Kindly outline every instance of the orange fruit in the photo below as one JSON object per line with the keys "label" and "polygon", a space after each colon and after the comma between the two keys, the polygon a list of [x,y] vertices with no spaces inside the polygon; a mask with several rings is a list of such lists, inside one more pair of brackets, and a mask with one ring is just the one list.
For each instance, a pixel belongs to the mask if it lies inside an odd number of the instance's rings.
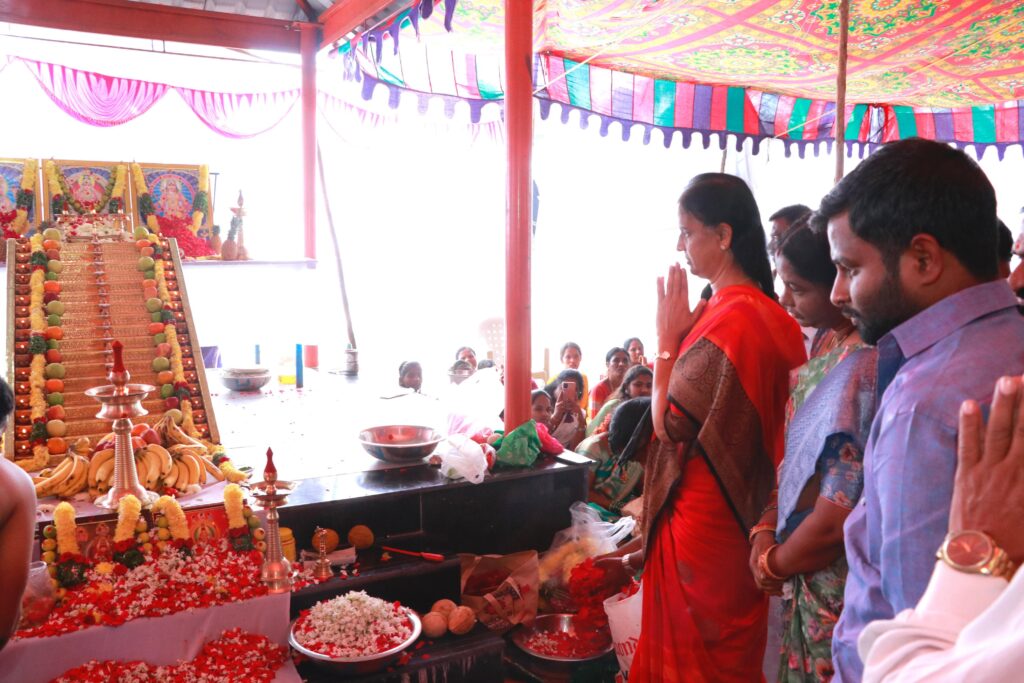
{"label": "orange fruit", "polygon": [[166,384],[173,384],[174,378],[173,372],[169,371],[162,371],[157,374],[157,383],[161,385]]}
{"label": "orange fruit", "polygon": [[158,298],[158,289],[155,287],[146,287],[143,291],[143,296],[147,299],[154,298]]}
{"label": "orange fruit", "polygon": [[55,326],[51,326],[46,328],[44,335],[46,339],[62,340],[63,336],[63,332],[61,327]]}
{"label": "orange fruit", "polygon": [[58,240],[47,239],[42,242],[42,248],[47,251],[52,249],[59,250],[60,248],[60,244]]}
{"label": "orange fruit", "polygon": [[43,283],[44,292],[49,293],[60,293],[61,289],[61,286],[59,282],[54,280],[48,280]]}
{"label": "orange fruit", "polygon": [[57,437],[52,437],[47,440],[47,448],[51,454],[62,454],[67,452],[67,443],[63,438]]}
{"label": "orange fruit", "polygon": [[45,388],[47,392],[64,392],[64,382],[59,379],[48,379],[45,383]]}
{"label": "orange fruit", "polygon": [[356,525],[348,532],[348,542],[358,550],[363,550],[371,547],[375,541],[373,532],[366,525]]}
{"label": "orange fruit", "polygon": [[139,250],[147,247],[151,247],[151,242],[147,239],[141,239],[136,242],[136,246]]}
{"label": "orange fruit", "polygon": [[320,531],[315,533],[313,537],[313,550],[319,552],[319,547],[320,537],[323,536],[325,543],[325,549],[327,553],[333,552],[337,548],[340,543],[340,538],[338,533],[331,529],[321,529]]}
{"label": "orange fruit", "polygon": [[149,429],[149,425],[145,423],[141,423],[134,425],[131,431],[131,436],[140,436]]}
{"label": "orange fruit", "polygon": [[154,335],[159,334],[164,332],[164,323],[159,323],[154,322],[149,324],[148,329],[149,334]]}
{"label": "orange fruit", "polygon": [[156,287],[157,285],[156,281],[153,279],[144,279],[141,285],[145,288],[152,287]]}

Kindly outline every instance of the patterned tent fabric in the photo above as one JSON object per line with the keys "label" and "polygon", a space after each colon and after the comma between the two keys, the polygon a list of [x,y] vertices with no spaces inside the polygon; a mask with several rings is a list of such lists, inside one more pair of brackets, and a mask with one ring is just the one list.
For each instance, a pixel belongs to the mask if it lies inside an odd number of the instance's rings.
{"label": "patterned tent fabric", "polygon": [[[693,132],[726,133],[756,141],[774,137],[804,147],[834,140],[838,0],[538,0],[535,33],[537,95],[545,117],[552,103],[578,110],[601,116],[602,133],[619,121],[627,138],[634,123],[643,127],[645,142],[654,128],[664,131],[667,145],[677,130],[687,145]],[[952,0],[852,0],[846,138],[863,147],[916,135],[962,144],[993,145],[1002,153],[1007,145],[1024,142],[1024,1],[960,2]],[[364,43],[354,52],[361,71],[369,77],[363,94],[379,82],[423,96],[435,94],[479,102],[502,98],[502,0],[459,0],[448,37],[437,27],[422,26],[420,40],[396,43],[391,50]]]}

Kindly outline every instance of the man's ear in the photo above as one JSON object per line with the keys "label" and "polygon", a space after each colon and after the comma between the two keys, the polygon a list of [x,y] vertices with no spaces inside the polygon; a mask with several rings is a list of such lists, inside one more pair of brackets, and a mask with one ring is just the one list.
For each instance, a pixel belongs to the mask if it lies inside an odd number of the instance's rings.
{"label": "man's ear", "polygon": [[943,249],[934,236],[926,233],[919,233],[913,236],[903,256],[905,261],[909,260],[908,274],[916,280],[917,284],[924,286],[932,285],[940,278],[944,270],[944,264]]}

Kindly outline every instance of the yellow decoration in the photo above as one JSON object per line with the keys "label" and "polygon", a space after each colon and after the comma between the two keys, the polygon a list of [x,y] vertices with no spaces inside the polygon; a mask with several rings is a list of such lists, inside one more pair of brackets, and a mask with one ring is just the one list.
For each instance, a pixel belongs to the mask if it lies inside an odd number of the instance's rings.
{"label": "yellow decoration", "polygon": [[159,233],[159,224],[155,214],[151,214],[147,216],[146,221],[147,227],[154,233]]}
{"label": "yellow decoration", "polygon": [[115,543],[133,539],[136,525],[138,521],[141,510],[141,502],[133,495],[128,495],[120,499],[118,506],[118,520],[113,539]]}
{"label": "yellow decoration", "polygon": [[108,575],[112,574],[115,568],[114,564],[110,562],[99,562],[94,568],[96,572],[102,575]]}
{"label": "yellow decoration", "polygon": [[[33,159],[26,159],[24,163],[20,187],[22,191],[34,192],[36,183],[37,168],[37,162]],[[19,235],[23,235],[27,230],[28,212],[26,208],[17,208],[15,218],[12,225],[12,230]]]}
{"label": "yellow decoration", "polygon": [[182,359],[182,354],[175,326],[173,325],[166,325],[164,329],[166,341],[171,347],[171,353],[169,359],[175,382],[184,382],[185,380]]}
{"label": "yellow decoration", "polygon": [[140,165],[133,161],[130,166],[134,184],[137,192],[140,196],[148,192],[146,181]]}
{"label": "yellow decoration", "polygon": [[247,480],[248,479],[248,475],[235,467],[231,461],[225,460],[218,466],[221,471],[229,482],[236,483]]}
{"label": "yellow decoration", "polygon": [[48,186],[50,197],[63,194],[57,176],[57,171],[55,162],[52,160],[45,161],[44,170],[44,176]]}
{"label": "yellow decoration", "polygon": [[179,540],[187,540],[190,535],[187,521],[179,503],[172,497],[166,495],[161,497],[153,504],[153,508],[154,513],[162,513],[168,521],[168,527],[171,534],[172,538]]}
{"label": "yellow decoration", "polygon": [[200,436],[194,422],[192,405],[190,400],[185,400],[181,402],[181,408],[183,417],[181,427],[186,434],[195,438],[199,438]]}
{"label": "yellow decoration", "polygon": [[240,528],[248,526],[244,516],[243,507],[243,493],[241,488],[236,484],[232,483],[225,486],[223,497],[229,528]]}
{"label": "yellow decoration", "polygon": [[58,556],[67,553],[76,554],[80,552],[76,536],[76,529],[75,510],[71,504],[65,501],[58,504],[54,510],[53,519],[57,534],[57,544]]}

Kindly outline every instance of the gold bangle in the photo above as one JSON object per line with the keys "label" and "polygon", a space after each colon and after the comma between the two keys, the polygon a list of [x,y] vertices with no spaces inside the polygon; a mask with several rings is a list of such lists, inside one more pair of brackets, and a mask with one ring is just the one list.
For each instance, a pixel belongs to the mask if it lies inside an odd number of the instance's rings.
{"label": "gold bangle", "polygon": [[776,574],[770,569],[769,562],[769,558],[772,551],[779,547],[779,544],[773,544],[760,555],[758,561],[758,566],[764,575],[770,579],[777,581],[783,581],[787,578]]}
{"label": "gold bangle", "polygon": [[768,531],[774,533],[776,530],[776,526],[766,523],[759,523],[750,530],[748,537],[748,541],[753,544],[755,537],[760,533]]}

